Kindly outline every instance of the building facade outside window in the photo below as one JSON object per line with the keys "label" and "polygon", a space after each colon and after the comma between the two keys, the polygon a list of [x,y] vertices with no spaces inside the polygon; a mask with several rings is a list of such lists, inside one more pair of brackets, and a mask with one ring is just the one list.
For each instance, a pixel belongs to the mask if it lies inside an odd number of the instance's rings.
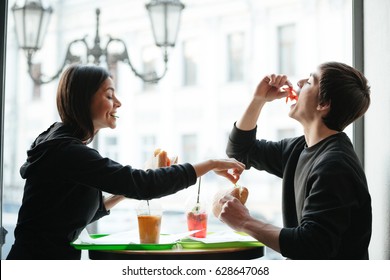
{"label": "building facade outside window", "polygon": [[[42,88],[42,85],[33,83],[33,93],[32,97],[34,101],[40,100],[42,91],[41,86]],[[39,63],[32,65],[32,75],[35,77],[39,77],[41,74],[41,64]]]}
{"label": "building facade outside window", "polygon": [[181,161],[184,162],[196,162],[198,158],[198,148],[197,141],[198,143],[198,138],[196,134],[184,134],[186,135],[182,135],[182,157]]}
{"label": "building facade outside window", "polygon": [[[181,163],[226,156],[225,149],[228,135],[235,121],[240,117],[260,78],[270,72],[278,72],[292,76],[293,80],[306,77],[320,63],[331,57],[352,65],[351,22],[352,1],[348,0],[297,0],[266,1],[212,0],[207,1],[187,0],[176,46],[169,50],[168,73],[157,86],[142,83],[127,66],[119,62],[111,70],[114,75],[115,86],[122,104],[118,111],[120,118],[116,129],[107,133],[100,131],[99,152],[123,164],[129,164],[136,168],[142,168],[156,148],[166,149],[170,155],[177,155]],[[16,75],[7,75],[6,91],[15,101],[6,103],[5,131],[4,172],[4,208],[11,210],[3,214],[4,227],[9,231],[6,242],[11,244],[17,213],[15,205],[20,204],[24,183],[18,172],[26,157],[26,151],[35,137],[53,122],[58,120],[55,107],[55,94],[58,81],[41,87],[41,98],[31,106],[32,86],[23,65],[24,54],[21,50],[17,57],[7,57],[7,72]],[[150,31],[147,19],[141,21],[139,11],[130,8],[144,3],[138,0],[124,2],[122,8],[113,12],[111,3],[102,3],[101,28],[119,38],[131,38],[128,43],[130,58],[140,64],[140,72],[151,71],[161,59],[161,52],[144,36],[136,36]],[[94,13],[88,19],[85,11],[95,9],[96,1],[85,0],[81,10],[75,1],[55,1],[50,35],[58,45],[44,43],[42,65],[46,66],[57,57],[54,49],[88,33],[93,35]],[[247,203],[248,208],[275,224],[281,224],[280,209],[280,180],[248,169],[240,179],[240,184],[250,187],[251,195]],[[258,131],[260,137],[276,140],[286,136],[294,137],[302,134],[299,124],[287,117],[288,106],[281,100],[266,107],[261,118],[262,129]],[[109,217],[99,220],[98,233],[109,233],[128,230],[137,223],[130,215],[134,201],[129,199],[113,208]],[[167,208],[171,213],[181,211],[181,202],[189,195],[185,190],[164,199]],[[211,173],[202,178],[202,184],[213,196],[213,191],[227,185],[226,181]],[[317,47],[324,46],[337,36],[339,42],[330,49]],[[219,230],[224,224],[217,221],[209,226],[211,231]],[[338,28],[331,28],[329,22],[337,18]],[[9,17],[9,33],[13,32],[13,18]],[[168,222],[168,217],[164,218],[164,228],[174,228]],[[305,34],[305,40],[298,40],[297,34]],[[3,249],[3,258],[7,255],[7,245]],[[131,19],[131,28],[123,25]],[[63,30],[62,22],[68,22],[67,28]],[[9,0],[10,8],[17,0]],[[267,258],[280,258],[277,254]],[[189,192],[197,189],[190,186]],[[17,44],[10,41],[10,46]],[[149,51],[154,49],[158,54]]]}
{"label": "building facade outside window", "polygon": [[[147,46],[149,47],[144,47],[142,51],[142,55],[143,73],[150,73],[156,71],[157,61],[156,52],[157,50],[155,46]],[[149,91],[155,89],[156,85],[152,83],[144,82],[143,83],[143,90],[145,91]]]}
{"label": "building facade outside window", "polygon": [[142,136],[141,137],[141,147],[142,159],[141,161],[145,163],[153,154],[153,152],[156,148],[156,136],[154,135],[144,135]]}
{"label": "building facade outside window", "polygon": [[188,40],[182,43],[183,50],[183,85],[186,86],[192,86],[197,84],[198,72],[197,74],[198,68],[198,56],[197,58],[198,53],[198,49],[197,42],[194,40]]}
{"label": "building facade outside window", "polygon": [[242,81],[244,78],[244,64],[245,36],[244,32],[236,32],[234,33],[228,34],[227,38],[228,68],[228,81],[233,82]]}
{"label": "building facade outside window", "polygon": [[278,47],[279,53],[278,57],[279,63],[279,72],[287,75],[294,76],[296,75],[296,71],[295,67],[296,63],[296,43],[295,24],[290,24],[286,25],[278,26]]}

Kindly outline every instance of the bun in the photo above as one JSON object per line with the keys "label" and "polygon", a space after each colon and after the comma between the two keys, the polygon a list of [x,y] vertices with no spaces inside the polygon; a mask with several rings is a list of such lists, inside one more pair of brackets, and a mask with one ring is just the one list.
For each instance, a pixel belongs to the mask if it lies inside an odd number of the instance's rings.
{"label": "bun", "polygon": [[163,167],[170,166],[170,161],[167,155],[167,153],[166,151],[162,151],[157,154],[157,166],[158,168]]}
{"label": "bun", "polygon": [[222,208],[222,206],[219,201],[222,198],[226,195],[231,195],[236,198],[237,198],[244,206],[246,202],[249,194],[249,192],[247,188],[242,186],[236,186],[234,187],[226,190],[222,190],[216,193],[214,197],[213,205],[213,209],[212,209],[214,216],[218,218],[221,212]]}
{"label": "bun", "polygon": [[166,151],[159,148],[158,148],[154,150],[153,155],[145,164],[144,167],[146,169],[154,169],[158,168],[171,166],[173,164],[177,164],[178,162],[178,157],[176,156],[169,158],[167,153]]}

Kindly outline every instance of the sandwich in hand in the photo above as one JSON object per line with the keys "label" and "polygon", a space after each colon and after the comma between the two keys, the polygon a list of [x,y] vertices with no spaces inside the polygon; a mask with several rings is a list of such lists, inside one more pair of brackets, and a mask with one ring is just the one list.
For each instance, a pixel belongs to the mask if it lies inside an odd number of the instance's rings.
{"label": "sandwich in hand", "polygon": [[145,169],[153,169],[170,166],[173,164],[177,164],[178,162],[178,157],[176,156],[169,158],[166,151],[159,148],[154,151],[152,158],[149,159],[145,164]]}
{"label": "sandwich in hand", "polygon": [[212,210],[214,215],[218,218],[222,210],[222,206],[224,206],[220,203],[220,199],[224,197],[226,195],[231,195],[236,198],[237,198],[244,206],[246,202],[248,197],[249,192],[247,188],[242,186],[235,185],[233,188],[225,189],[220,191],[215,194],[213,202],[213,206]]}

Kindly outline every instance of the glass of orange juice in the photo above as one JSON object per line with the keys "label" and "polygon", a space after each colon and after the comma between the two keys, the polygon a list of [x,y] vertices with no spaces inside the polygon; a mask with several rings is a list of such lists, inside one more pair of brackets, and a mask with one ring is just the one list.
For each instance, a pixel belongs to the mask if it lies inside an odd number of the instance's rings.
{"label": "glass of orange juice", "polygon": [[156,201],[149,200],[147,201],[141,201],[136,209],[137,213],[139,234],[140,244],[159,244],[161,226],[162,214],[162,209],[160,204]]}

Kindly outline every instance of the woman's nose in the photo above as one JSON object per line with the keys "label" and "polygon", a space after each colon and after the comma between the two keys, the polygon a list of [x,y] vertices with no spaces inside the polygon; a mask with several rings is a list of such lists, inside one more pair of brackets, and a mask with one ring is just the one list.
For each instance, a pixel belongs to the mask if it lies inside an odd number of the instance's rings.
{"label": "woman's nose", "polygon": [[122,106],[121,105],[121,103],[118,98],[115,98],[115,105],[118,107]]}
{"label": "woman's nose", "polygon": [[298,87],[301,88],[302,88],[303,83],[304,85],[304,80],[302,79],[303,80],[299,80],[297,83]]}

